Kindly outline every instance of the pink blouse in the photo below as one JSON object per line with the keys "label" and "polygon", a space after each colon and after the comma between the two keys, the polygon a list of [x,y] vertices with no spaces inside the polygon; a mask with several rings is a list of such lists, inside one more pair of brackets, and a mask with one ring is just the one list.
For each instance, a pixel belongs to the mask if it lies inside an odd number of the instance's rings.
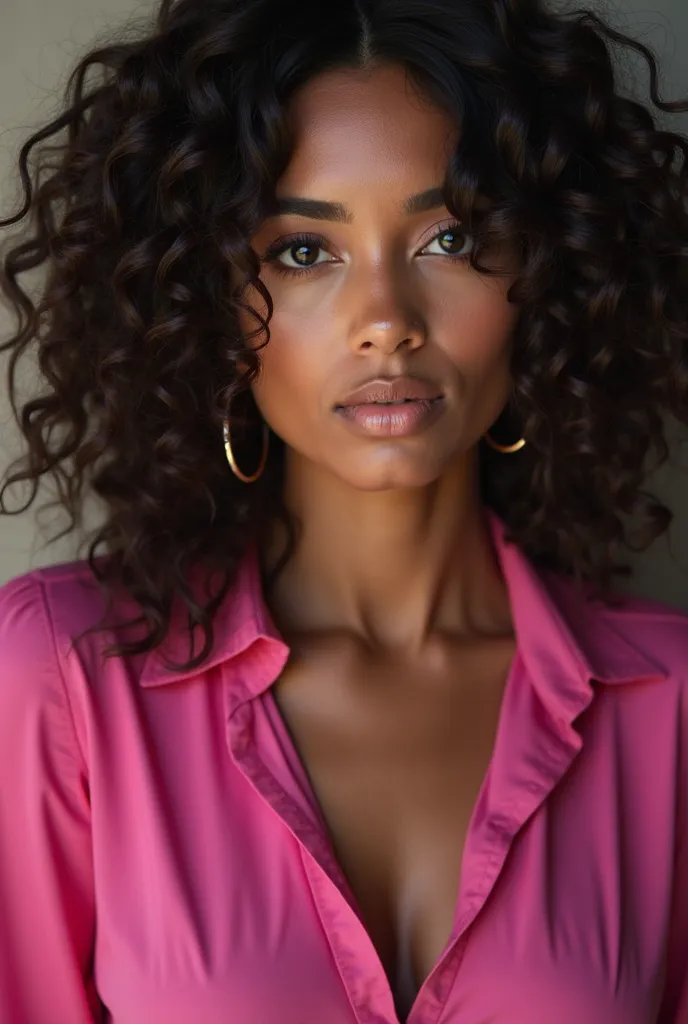
{"label": "pink blouse", "polygon": [[[0,1023],[8,1024],[398,1024],[390,986],[335,856],[316,799],[270,690],[290,654],[264,604],[254,550],[242,562],[240,580],[219,611],[215,650],[198,670],[169,672],[158,652],[101,662],[102,633],[71,649],[70,637],[97,620],[101,598],[84,560],[35,569],[0,586]],[[407,1017],[408,1024],[687,1024],[688,1003],[688,615],[657,602],[632,597],[613,611],[576,595],[570,581],[534,566],[504,539],[501,520],[486,510],[512,603],[518,645],[504,692],[494,750],[470,820],[451,935]],[[185,660],[186,640],[179,617],[163,651],[177,661]],[[116,611],[129,618],[138,609],[123,595]]]}

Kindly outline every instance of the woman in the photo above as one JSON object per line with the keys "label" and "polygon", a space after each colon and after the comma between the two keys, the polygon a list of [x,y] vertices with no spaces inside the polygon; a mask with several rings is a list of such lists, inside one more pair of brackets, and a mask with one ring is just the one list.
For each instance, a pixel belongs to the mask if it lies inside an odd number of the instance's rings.
{"label": "woman", "polygon": [[[688,107],[658,99],[654,56],[589,13],[557,14],[534,0],[341,0],[336,5],[268,0],[164,1],[154,28],[91,52],[74,71],[62,115],[28,140],[19,158],[27,201],[4,225],[33,224],[5,250],[4,292],[21,325],[6,346],[15,361],[34,339],[48,390],[19,407],[15,376],[8,382],[29,453],[4,486],[53,473],[74,526],[88,486],[106,513],[83,559],[27,572],[0,587],[0,1020],[15,1023],[180,1024],[680,1024],[688,1019],[688,616],[657,602],[622,596],[612,585],[622,544],[644,545],[667,529],[672,513],[641,489],[650,467],[666,458],[665,416],[688,422],[686,139],[658,127],[650,110],[622,95],[611,66],[613,44],[630,46],[650,62],[653,106],[668,112]],[[18,274],[46,264],[49,274],[35,306]],[[64,128],[68,134],[31,170],[31,152]]]}

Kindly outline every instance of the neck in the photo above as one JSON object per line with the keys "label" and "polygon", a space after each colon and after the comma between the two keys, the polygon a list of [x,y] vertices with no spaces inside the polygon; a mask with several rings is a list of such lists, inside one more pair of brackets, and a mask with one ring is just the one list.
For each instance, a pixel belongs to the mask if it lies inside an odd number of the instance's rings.
{"label": "neck", "polygon": [[[270,599],[271,614],[283,635],[345,632],[372,646],[416,657],[437,636],[465,637],[499,634],[512,631],[507,591],[493,549],[486,514],[479,501],[474,456],[468,456],[438,480],[425,487],[368,492],[354,489],[327,471],[290,453],[285,464],[284,498],[288,509],[302,523],[297,548],[278,579]],[[281,554],[283,540],[276,527],[263,560],[270,568]]]}

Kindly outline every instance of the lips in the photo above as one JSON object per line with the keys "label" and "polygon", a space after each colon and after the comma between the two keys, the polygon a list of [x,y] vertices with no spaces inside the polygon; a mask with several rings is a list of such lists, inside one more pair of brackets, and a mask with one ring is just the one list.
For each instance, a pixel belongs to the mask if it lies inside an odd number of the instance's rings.
{"label": "lips", "polygon": [[389,379],[379,378],[368,382],[360,386],[343,398],[336,404],[336,408],[356,406],[379,403],[384,404],[414,401],[429,401],[443,397],[441,389],[436,385],[418,378],[406,376]]}

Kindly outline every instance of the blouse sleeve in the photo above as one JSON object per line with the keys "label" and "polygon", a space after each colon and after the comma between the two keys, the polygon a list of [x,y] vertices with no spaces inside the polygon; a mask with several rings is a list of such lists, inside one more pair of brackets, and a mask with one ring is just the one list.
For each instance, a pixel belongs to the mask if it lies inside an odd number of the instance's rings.
{"label": "blouse sleeve", "polygon": [[78,744],[65,683],[61,675],[42,580],[31,572],[0,586],[0,1021],[15,1024],[91,1024],[102,1020],[102,1006],[96,994],[92,974],[95,916],[89,792],[85,762]]}
{"label": "blouse sleeve", "polygon": [[684,692],[684,705],[681,717],[682,734],[681,739],[682,763],[679,767],[679,792],[677,822],[677,840],[670,927],[667,951],[667,970],[665,986],[657,1024],[688,1024],[688,680]]}

